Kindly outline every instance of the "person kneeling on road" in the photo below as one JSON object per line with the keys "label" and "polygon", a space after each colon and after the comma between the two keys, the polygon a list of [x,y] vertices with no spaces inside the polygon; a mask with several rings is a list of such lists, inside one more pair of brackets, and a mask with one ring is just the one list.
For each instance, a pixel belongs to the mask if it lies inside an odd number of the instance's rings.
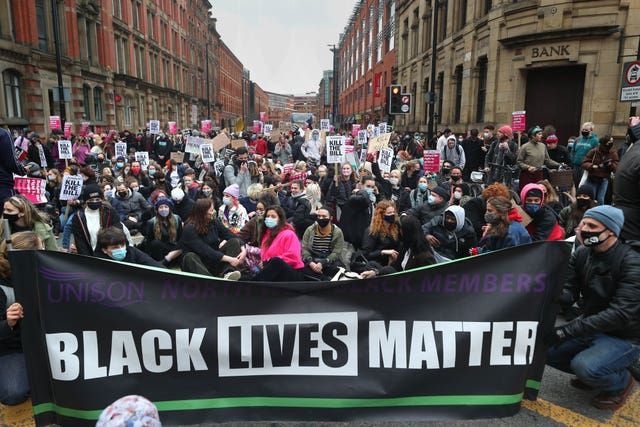
{"label": "person kneeling on road", "polygon": [[578,377],[571,380],[571,385],[577,388],[598,390],[598,394],[591,400],[591,404],[599,409],[615,410],[623,406],[634,387],[634,380],[627,368],[640,356],[640,253],[618,239],[625,218],[621,210],[607,205],[586,210],[579,231],[584,244],[575,251],[570,260],[568,277],[559,301],[562,306],[570,306],[582,297],[583,315],[554,329],[553,333],[545,337],[545,342],[550,345],[547,358],[547,364],[563,371],[573,373]]}

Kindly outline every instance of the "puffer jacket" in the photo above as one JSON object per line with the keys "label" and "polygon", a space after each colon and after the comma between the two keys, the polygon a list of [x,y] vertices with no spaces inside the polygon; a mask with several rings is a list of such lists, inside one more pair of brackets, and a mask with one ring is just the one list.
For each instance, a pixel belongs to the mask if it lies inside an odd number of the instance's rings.
{"label": "puffer jacket", "polygon": [[[635,248],[627,249],[623,243],[618,242],[604,253],[599,253],[583,246],[578,248],[570,258],[568,277],[563,289],[561,301],[568,306],[582,297],[583,301],[583,315],[564,326],[566,334],[572,337],[589,336],[598,333],[602,333],[630,340],[637,344],[640,343],[640,254]],[[620,272],[611,272],[619,266]]]}
{"label": "puffer jacket", "polygon": [[117,199],[120,204],[124,216],[123,220],[130,216],[140,220],[142,216],[143,212],[147,210],[149,206],[148,203],[142,195],[138,192],[134,192],[129,189],[127,196],[123,198],[118,195]]}
{"label": "puffer jacket", "polygon": [[[458,259],[469,256],[469,250],[478,245],[477,237],[473,225],[465,216],[464,209],[458,206],[450,206],[442,214],[434,218],[422,227],[425,234],[429,234],[434,236],[439,241],[440,245],[434,248],[442,255],[450,259]],[[446,212],[452,213],[456,219],[456,228],[451,231],[447,230],[444,225],[444,216]]]}

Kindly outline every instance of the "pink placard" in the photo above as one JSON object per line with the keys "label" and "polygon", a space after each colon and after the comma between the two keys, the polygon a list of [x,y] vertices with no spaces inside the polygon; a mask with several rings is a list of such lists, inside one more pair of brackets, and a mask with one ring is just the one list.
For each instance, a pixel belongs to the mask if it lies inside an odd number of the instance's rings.
{"label": "pink placard", "polygon": [[66,139],[69,139],[71,137],[71,133],[73,125],[73,123],[71,122],[66,122],[64,126],[64,135]]}
{"label": "pink placard", "polygon": [[425,150],[423,156],[424,168],[424,172],[433,172],[437,173],[440,169],[440,153],[436,150]]}
{"label": "pink placard", "polygon": [[359,124],[353,124],[352,127],[351,135],[356,138],[361,127],[361,125]]}
{"label": "pink placard", "polygon": [[171,134],[177,134],[177,123],[175,122],[168,122],[168,127],[170,135]]}
{"label": "pink placard", "polygon": [[260,121],[265,122],[266,120],[266,112],[262,112],[258,113],[260,114]]}
{"label": "pink placard", "polygon": [[14,177],[14,188],[22,195],[29,199],[32,203],[37,204],[46,203],[47,201],[45,194],[45,180],[40,178]]}
{"label": "pink placard", "polygon": [[50,128],[51,130],[58,129],[62,129],[60,116],[50,116]]}
{"label": "pink placard", "polygon": [[254,133],[258,133],[262,132],[262,127],[263,123],[262,122],[258,120],[254,120],[253,122],[253,126],[252,130]]}
{"label": "pink placard", "polygon": [[104,141],[106,143],[107,143],[112,140],[115,136],[116,135],[116,131],[114,130],[110,130],[107,135],[107,136]]}
{"label": "pink placard", "polygon": [[512,115],[512,130],[517,132],[524,131],[526,128],[526,112],[524,111],[519,111],[517,112],[513,112]]}
{"label": "pink placard", "polygon": [[203,120],[201,123],[201,131],[204,133],[208,133],[212,128],[212,121],[210,120]]}
{"label": "pink placard", "polygon": [[89,128],[90,124],[89,122],[82,122],[80,131],[79,136],[82,137],[86,136]]}

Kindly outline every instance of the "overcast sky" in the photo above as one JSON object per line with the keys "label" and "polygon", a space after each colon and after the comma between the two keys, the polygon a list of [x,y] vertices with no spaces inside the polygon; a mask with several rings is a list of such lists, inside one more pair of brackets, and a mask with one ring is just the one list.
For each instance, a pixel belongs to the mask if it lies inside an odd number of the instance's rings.
{"label": "overcast sky", "polygon": [[357,0],[210,0],[213,6],[212,13],[217,19],[217,27],[222,39],[250,72],[251,80],[257,83],[263,90],[285,94],[300,94],[308,92],[316,92],[324,70],[331,70],[333,58],[327,43],[336,45]]}

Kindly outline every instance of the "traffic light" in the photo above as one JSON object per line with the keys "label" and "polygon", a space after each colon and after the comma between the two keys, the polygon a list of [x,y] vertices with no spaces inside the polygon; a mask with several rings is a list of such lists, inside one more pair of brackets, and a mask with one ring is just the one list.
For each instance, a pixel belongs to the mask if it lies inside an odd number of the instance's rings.
{"label": "traffic light", "polygon": [[400,112],[402,97],[402,85],[389,85],[389,114],[393,115],[394,114],[402,114],[401,110]]}

